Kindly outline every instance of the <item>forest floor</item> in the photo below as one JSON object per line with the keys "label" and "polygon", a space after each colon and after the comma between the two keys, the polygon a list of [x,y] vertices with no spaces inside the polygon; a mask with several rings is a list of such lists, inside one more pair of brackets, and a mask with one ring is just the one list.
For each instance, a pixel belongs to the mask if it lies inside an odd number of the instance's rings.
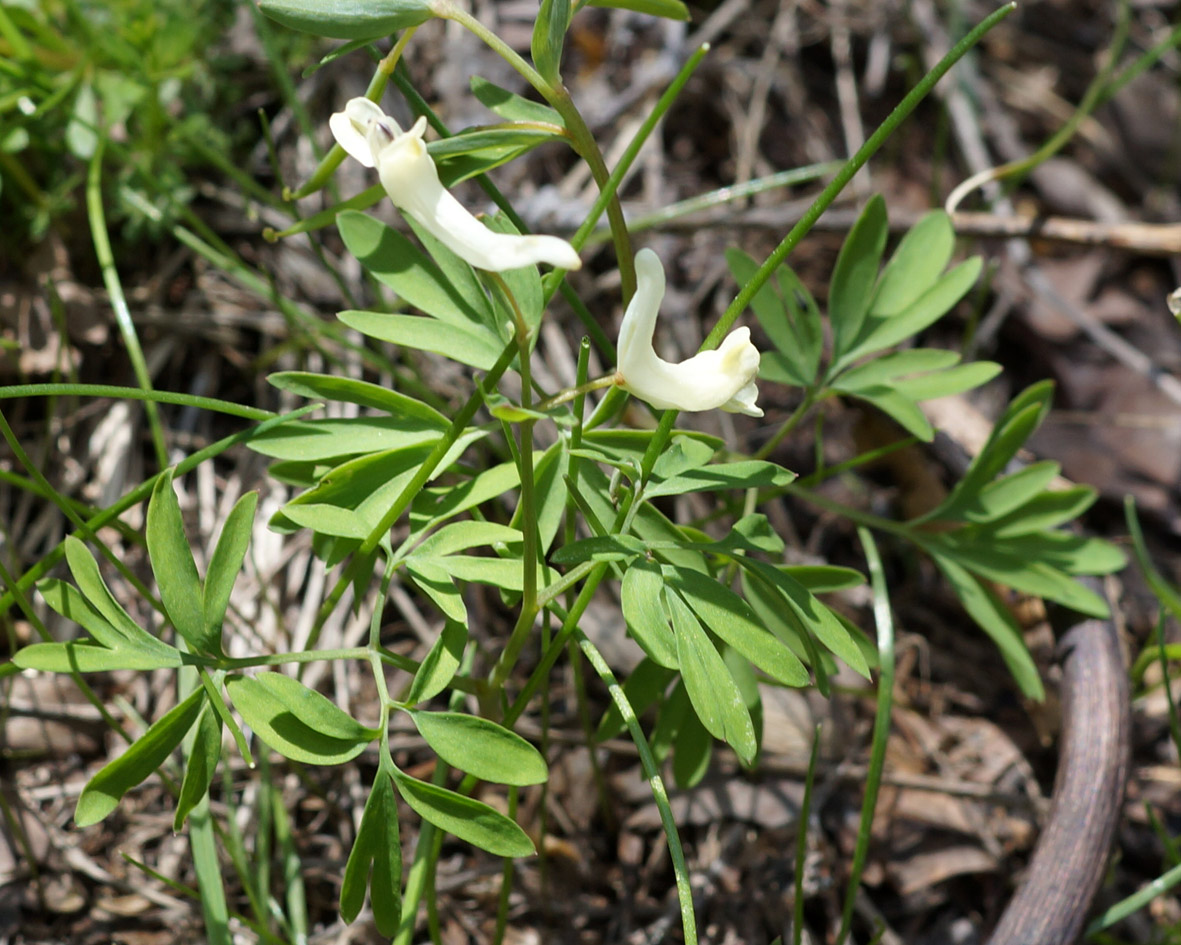
{"label": "forest floor", "polygon": [[[1165,300],[1181,281],[1181,145],[1181,56],[1174,50],[1080,123],[1072,139],[1011,192],[968,197],[956,256],[984,255],[986,279],[926,341],[1001,363],[996,381],[945,408],[936,426],[967,453],[1009,398],[1038,379],[1055,380],[1055,407],[1030,445],[1031,456],[1060,462],[1063,476],[1101,492],[1083,527],[1127,547],[1123,500],[1133,495],[1160,572],[1181,578],[1181,331]],[[957,34],[992,10],[983,3],[726,0],[680,24],[602,8],[579,12],[565,56],[566,84],[611,163],[691,51],[708,41],[712,50],[643,152],[621,194],[631,220],[716,188],[851,154]],[[1021,878],[1053,791],[1058,724],[1052,635],[1036,602],[1013,600],[1051,693],[1045,704],[1025,703],[995,649],[964,614],[932,565],[901,545],[883,545],[899,637],[895,702],[884,779],[854,925],[857,942],[983,943]],[[0,731],[0,943],[164,945],[204,940],[186,834],[172,833],[172,798],[153,778],[99,825],[79,831],[71,818],[80,787],[122,744],[66,677],[22,675],[8,680]],[[805,829],[805,941],[829,942],[836,930],[860,812],[875,692],[852,677],[831,696],[773,689],[765,698],[763,758],[753,773],[719,749],[703,783],[672,798],[690,862],[702,941],[723,945],[790,941],[797,837]],[[215,171],[194,176],[196,215],[263,279],[257,291],[170,234],[116,241],[119,270],[156,384],[274,410],[292,406],[263,379],[272,370],[322,367],[325,355],[267,294],[269,285],[325,323],[368,290],[333,230],[268,244],[261,228],[283,222]],[[788,260],[821,301],[843,236],[870,193],[884,194],[893,228],[902,231],[972,173],[1032,154],[1070,119],[1110,52],[1118,4],[1084,0],[1027,3],[991,33],[907,121]],[[633,746],[621,739],[596,747],[604,791],[597,790],[570,668],[555,673],[548,699],[550,783],[522,792],[518,820],[545,838],[542,858],[517,864],[505,942],[652,943],[681,940],[668,848]],[[0,258],[0,375],[6,385],[48,380],[67,361],[79,382],[134,384],[81,216],[67,214],[31,252]],[[313,943],[383,941],[366,918],[346,927],[337,914],[341,877],[373,759],[307,771],[276,759],[266,774],[230,764],[213,813],[249,835],[267,796],[287,810]],[[240,627],[258,649],[305,635],[327,581],[306,537],[269,534],[261,523],[290,495],[245,448],[185,479],[182,499],[199,548],[239,494],[261,490],[260,528],[237,606]],[[815,182],[771,191],[636,231],[668,261],[671,343],[692,351],[735,291],[722,255],[735,244],[761,260],[820,191]],[[55,488],[89,506],[105,506],[155,472],[142,409],[128,401],[22,399],[5,406],[8,422]],[[1159,670],[1135,689],[1131,781],[1100,908],[1127,896],[1171,867],[1181,826],[1181,775]],[[520,79],[465,32],[430,22],[408,48],[405,65],[421,92],[453,129],[489,120],[467,85],[473,73],[520,91]],[[550,144],[492,174],[535,230],[570,232],[593,200],[594,185],[563,149]],[[502,862],[455,841],[444,843],[436,892],[442,943],[492,943]],[[242,54],[242,107],[224,119],[244,126],[266,111],[285,182],[304,180],[316,164],[291,110],[283,108],[249,16],[240,15],[223,41]],[[941,450],[916,447],[841,485],[850,500],[885,516],[906,517],[926,507],[955,477]],[[58,509],[5,481],[0,483],[5,568],[21,574],[71,529]],[[853,524],[787,499],[768,514],[801,560],[861,566]],[[326,117],[367,86],[370,61],[357,53],[303,76],[311,57],[288,66],[322,148],[330,143]],[[109,674],[92,679],[101,701],[132,728],[170,702],[171,672]],[[765,384],[760,422],[716,412],[682,420],[754,452],[797,404],[794,390]],[[899,434],[865,408],[831,402],[822,454],[830,465]],[[1133,566],[1110,585],[1129,659],[1154,637],[1159,605]],[[575,277],[584,300],[612,335],[619,316],[619,277],[609,243],[598,244]],[[1181,941],[1181,899],[1168,894],[1112,930],[1117,941]],[[571,381],[580,323],[559,303],[548,318],[540,347],[554,386]],[[399,590],[385,615],[405,653],[420,656],[436,628],[428,605]],[[375,695],[358,667],[316,664],[304,679],[364,716]],[[634,666],[616,601],[602,595],[583,624],[619,672]],[[234,421],[179,409],[163,411],[178,456],[236,430]],[[476,14],[527,55],[534,4],[477,2]],[[1168,35],[1172,4],[1134,3],[1125,62]],[[474,630],[492,651],[510,629],[496,593],[470,603]],[[469,386],[465,372],[428,359],[422,377],[445,402],[460,404]],[[802,429],[771,457],[803,475],[815,466],[817,443]],[[134,509],[111,540],[135,573],[148,575]],[[279,190],[261,134],[236,160],[267,189]],[[870,598],[865,590],[833,596],[832,605],[872,633]],[[430,756],[413,729],[395,731],[394,748],[429,773]],[[808,822],[799,822],[810,749],[817,726],[822,741]],[[345,612],[326,626],[320,645],[348,645],[357,623]],[[345,196],[370,186],[368,172],[348,161],[336,177]],[[288,909],[281,848],[271,848],[278,910]],[[32,629],[14,610],[7,618],[11,642],[30,642]],[[608,700],[592,683],[590,713],[597,720]],[[227,863],[232,908],[247,909]],[[536,738],[543,720],[534,713],[519,730]],[[329,204],[318,195],[300,205],[305,216]]]}

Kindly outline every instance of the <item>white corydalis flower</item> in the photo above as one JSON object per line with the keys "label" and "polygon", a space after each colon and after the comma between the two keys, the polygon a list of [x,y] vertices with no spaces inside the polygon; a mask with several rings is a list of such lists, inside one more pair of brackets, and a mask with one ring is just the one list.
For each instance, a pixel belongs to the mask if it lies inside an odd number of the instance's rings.
{"label": "white corydalis flower", "polygon": [[619,332],[616,383],[656,408],[686,411],[703,411],[717,408],[756,417],[763,417],[763,412],[755,403],[758,393],[755,381],[760,361],[760,353],[751,342],[749,328],[743,327],[732,330],[717,349],[702,352],[679,363],[671,363],[659,358],[653,347],[654,327],[665,290],[664,270],[658,256],[650,249],[642,249],[635,257],[637,289],[625,313]]}
{"label": "white corydalis flower", "polygon": [[332,114],[329,125],[337,141],[347,153],[367,167],[377,167],[383,187],[396,206],[420,224],[450,250],[476,268],[496,272],[542,263],[569,270],[580,269],[579,255],[568,242],[553,236],[500,234],[488,229],[443,187],[424,140],[426,117],[420,117],[406,133],[370,99],[359,97],[348,101],[344,111]]}

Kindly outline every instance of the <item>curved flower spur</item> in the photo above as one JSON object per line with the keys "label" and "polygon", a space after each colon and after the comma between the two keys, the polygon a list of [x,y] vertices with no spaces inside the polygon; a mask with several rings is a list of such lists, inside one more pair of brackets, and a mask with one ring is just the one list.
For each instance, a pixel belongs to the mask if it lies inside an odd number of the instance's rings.
{"label": "curved flower spur", "polygon": [[574,270],[582,266],[578,254],[568,242],[553,236],[500,234],[488,229],[443,187],[423,139],[427,122],[423,116],[406,132],[373,101],[360,97],[349,100],[344,111],[332,114],[329,125],[337,141],[347,153],[367,167],[377,167],[383,187],[395,205],[419,223],[450,250],[476,268],[494,273],[544,262],[561,269]]}
{"label": "curved flower spur", "polygon": [[674,409],[682,411],[703,411],[718,408],[755,417],[763,417],[763,411],[755,403],[758,393],[755,382],[761,354],[751,342],[749,328],[741,327],[730,332],[717,349],[702,352],[676,364],[660,359],[653,347],[654,327],[665,291],[665,274],[659,258],[650,248],[636,253],[637,290],[624,315],[618,338],[618,365],[614,381],[633,395],[660,409]]}

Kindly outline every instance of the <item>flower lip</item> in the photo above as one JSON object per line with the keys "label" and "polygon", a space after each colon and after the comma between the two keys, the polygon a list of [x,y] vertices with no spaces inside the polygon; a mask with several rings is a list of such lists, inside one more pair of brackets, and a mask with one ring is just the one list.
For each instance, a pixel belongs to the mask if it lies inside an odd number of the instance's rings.
{"label": "flower lip", "polygon": [[755,382],[761,355],[751,342],[749,328],[741,327],[731,332],[717,349],[701,352],[679,363],[670,363],[657,356],[652,344],[655,325],[665,290],[665,275],[659,258],[651,249],[642,249],[636,256],[637,290],[626,311],[619,331],[617,380],[626,390],[657,408],[696,411],[719,409],[759,417],[764,413],[755,403],[758,393]]}
{"label": "flower lip", "polygon": [[573,270],[582,267],[577,251],[566,241],[553,236],[504,234],[489,230],[443,187],[425,142],[426,119],[423,115],[405,132],[371,100],[357,97],[347,103],[344,111],[332,115],[329,126],[343,150],[367,167],[377,167],[382,184],[394,204],[426,229],[447,248],[476,268],[498,272],[544,262],[561,269]]}

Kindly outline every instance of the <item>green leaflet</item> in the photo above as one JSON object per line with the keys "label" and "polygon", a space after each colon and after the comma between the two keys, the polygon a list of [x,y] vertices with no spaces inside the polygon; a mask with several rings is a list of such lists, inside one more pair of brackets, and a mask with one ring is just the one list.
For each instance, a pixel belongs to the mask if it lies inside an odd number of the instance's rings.
{"label": "green leaflet", "polygon": [[380,935],[393,938],[401,922],[401,886],[402,866],[397,807],[391,776],[386,770],[380,769],[365,805],[359,829],[345,868],[340,895],[341,916],[347,924],[353,922],[362,908],[367,885],[371,890],[370,898],[375,922]]}
{"label": "green leaflet", "polygon": [[787,646],[766,630],[746,602],[714,579],[691,570],[669,568],[669,586],[685,600],[709,630],[773,679],[790,686],[808,685],[809,677],[806,668]]}
{"label": "green leaflet", "polygon": [[483,780],[510,785],[525,785],[543,783],[549,775],[542,755],[522,737],[491,721],[462,713],[407,710],[419,731],[432,749],[444,761]]}
{"label": "green leaflet", "polygon": [[207,795],[221,755],[222,724],[219,714],[207,699],[201,710],[191,751],[188,757],[174,816],[173,832],[179,832],[192,809]]}
{"label": "green leaflet", "polygon": [[169,647],[145,649],[127,642],[116,648],[109,648],[84,641],[71,641],[62,643],[38,643],[24,647],[13,656],[14,663],[23,669],[34,669],[47,672],[64,673],[75,671],[82,673],[101,672],[123,669],[132,670],[149,670],[161,668],[177,668],[183,664],[180,652]]}
{"label": "green leaflet", "polygon": [[667,598],[676,634],[678,661],[688,696],[698,717],[707,730],[715,737],[730,744],[744,763],[751,763],[757,751],[757,739],[750,715],[737,685],[721,656],[687,605],[678,594],[668,594]]}
{"label": "green leaflet", "polygon": [[89,826],[100,821],[113,811],[124,794],[133,787],[139,784],[163,764],[197,719],[205,702],[205,692],[198,687],[183,701],[156,722],[121,755],[100,769],[84,788],[78,800],[75,812],[75,822],[80,827]]}
{"label": "green leaflet", "polygon": [[380,732],[362,725],[321,694],[308,688],[298,681],[279,672],[264,672],[255,677],[232,675],[226,677],[225,687],[243,719],[266,745],[287,758],[310,764],[340,764],[357,756]]}
{"label": "green leaflet", "polygon": [[443,691],[451,681],[459,667],[468,638],[468,630],[466,624],[449,619],[417,671],[405,700],[408,705],[415,705],[429,700]]}
{"label": "green leaflet", "polygon": [[251,537],[259,493],[251,492],[241,497],[235,504],[223,525],[221,534],[209,560],[202,596],[202,611],[206,638],[216,641],[220,651],[223,624],[233,587],[244,562]]}
{"label": "green leaflet", "polygon": [[182,514],[172,484],[172,471],[168,470],[158,478],[148,506],[146,528],[149,557],[165,609],[176,630],[195,652],[215,656],[221,653],[220,620],[213,633],[207,632],[203,611],[203,588],[184,528]]}
{"label": "green leaflet", "polygon": [[433,16],[431,3],[427,0],[326,0],[259,0],[259,8],[265,15],[290,28],[329,38],[374,40],[422,23]]}
{"label": "green leaflet", "polygon": [[533,842],[516,823],[486,804],[438,786],[411,777],[399,771],[394,774],[395,784],[406,803],[425,820],[453,835],[495,855],[510,857],[524,857],[536,853]]}
{"label": "green leaflet", "polygon": [[669,621],[662,604],[664,581],[659,564],[637,559],[625,570],[621,588],[621,599],[623,615],[631,635],[655,664],[670,669],[678,668],[676,640],[669,625]]}

